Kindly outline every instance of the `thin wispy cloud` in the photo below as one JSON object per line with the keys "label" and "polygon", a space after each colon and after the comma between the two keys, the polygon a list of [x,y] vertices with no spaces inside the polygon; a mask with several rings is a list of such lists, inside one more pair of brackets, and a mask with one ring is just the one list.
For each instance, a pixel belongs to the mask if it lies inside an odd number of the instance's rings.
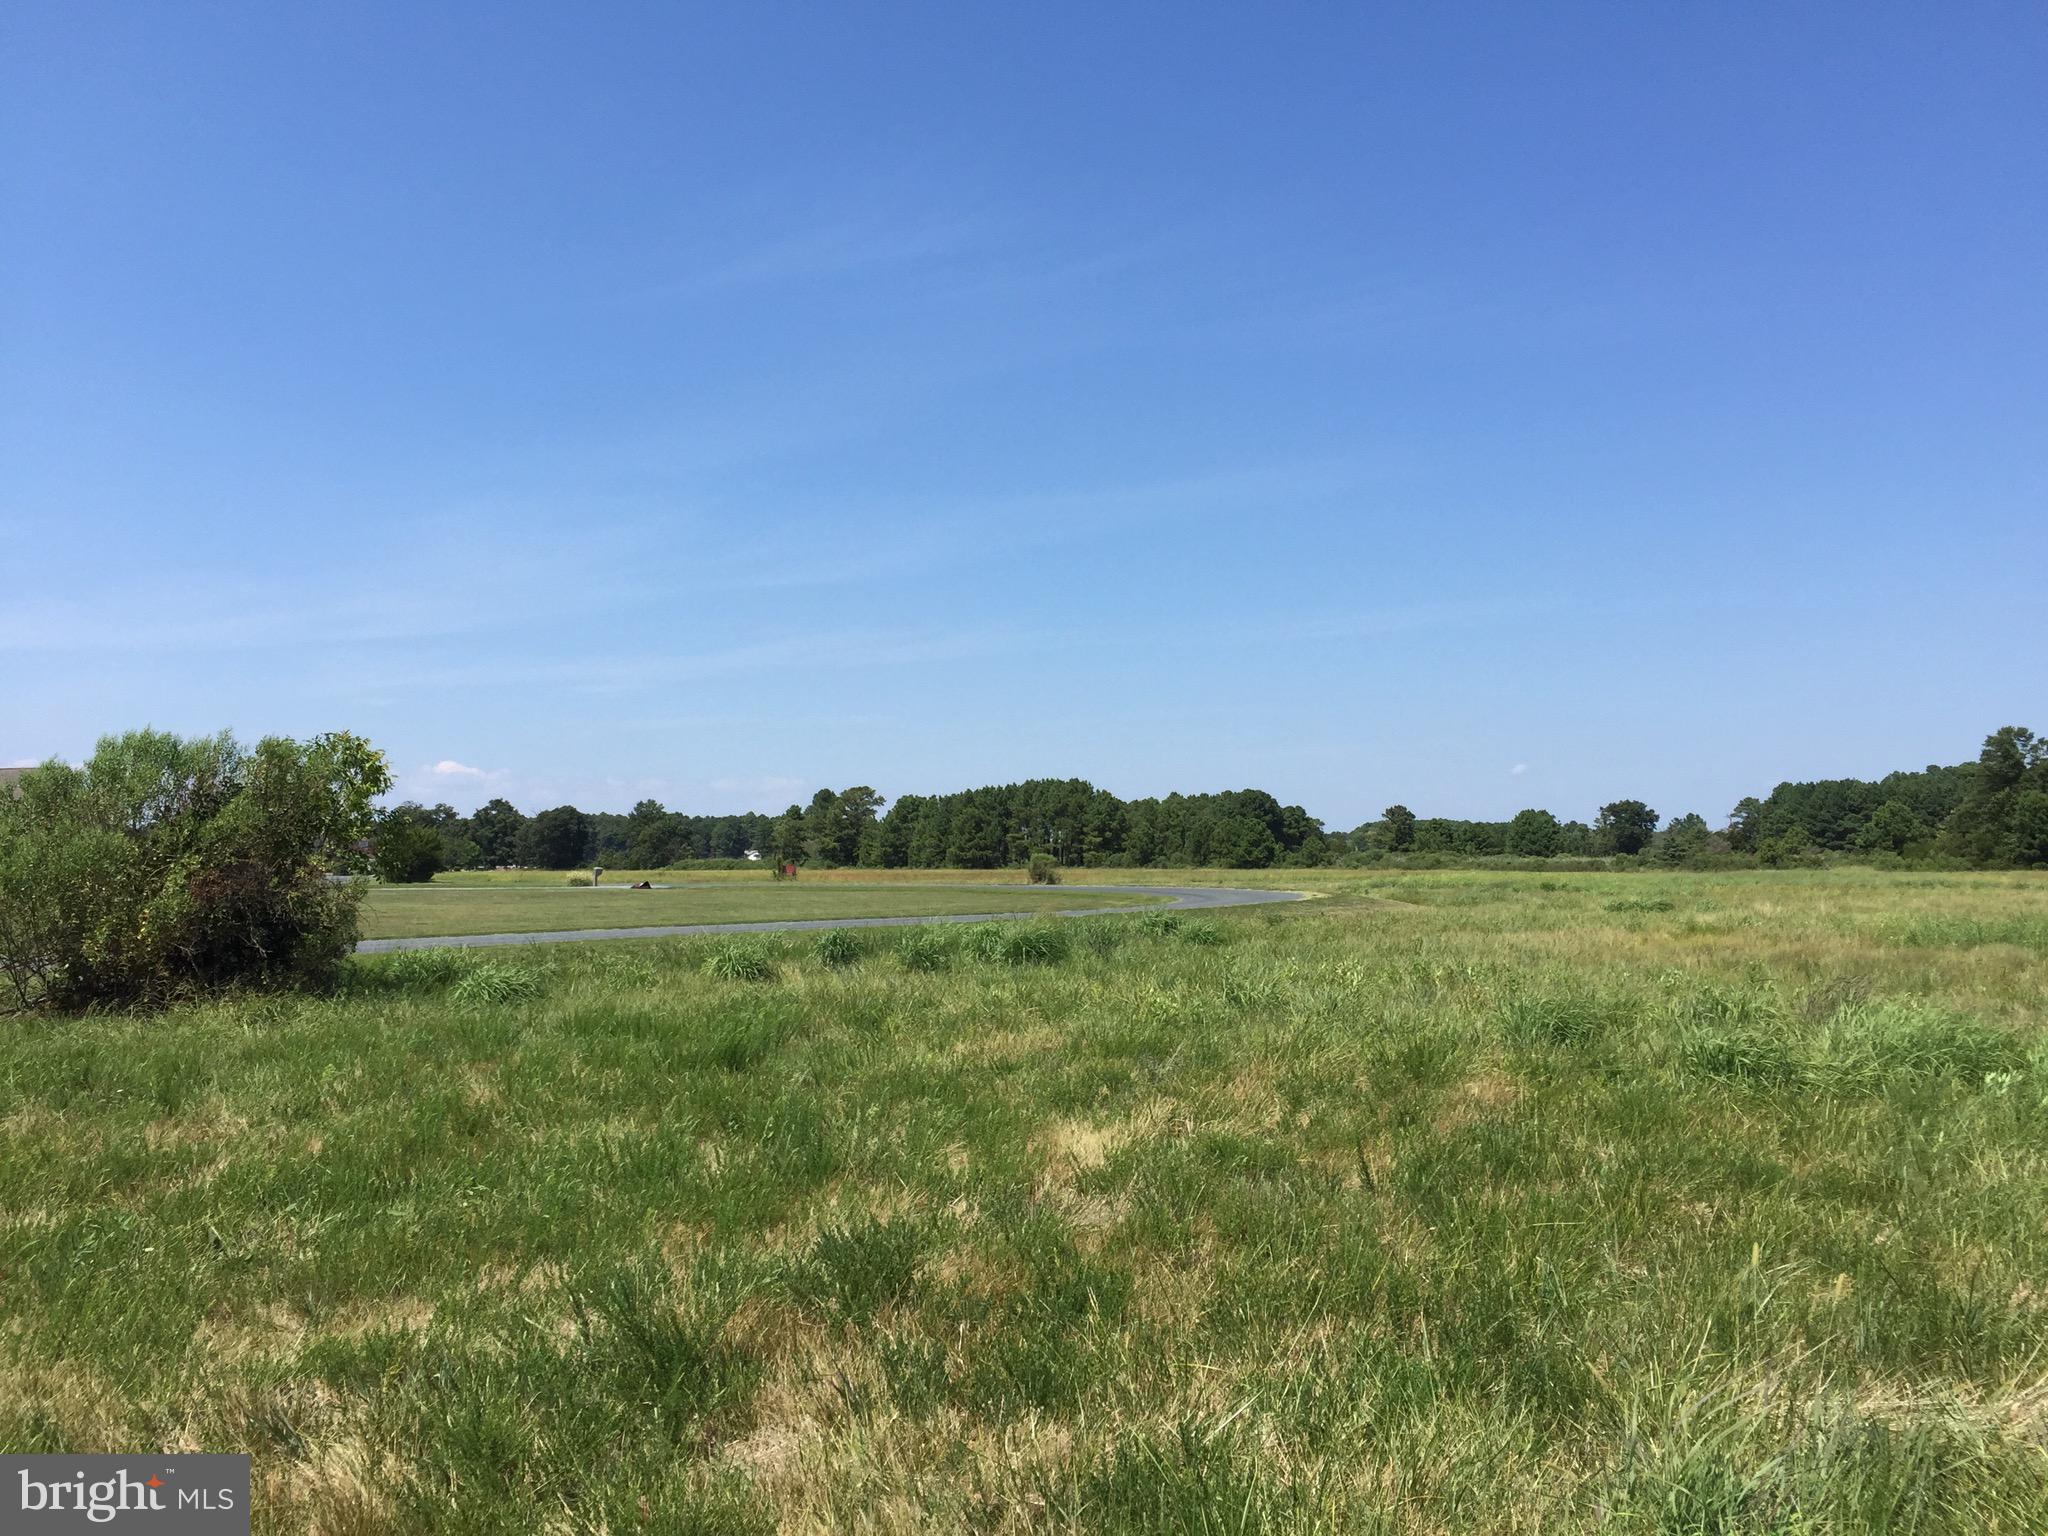
{"label": "thin wispy cloud", "polygon": [[[1565,345],[1596,338],[1640,334],[1654,308],[1645,297],[1610,287],[1593,296],[1531,276],[1518,285],[1477,285],[1434,274],[1349,282],[1340,286],[1312,283],[1289,287],[1264,282],[1235,286],[1210,296],[1203,309],[1214,317],[1198,327],[1201,336],[1228,345],[1331,351],[1407,347],[1445,337],[1471,338],[1470,344],[1500,350]],[[1655,322],[1660,331],[1672,328],[1670,319]]]}
{"label": "thin wispy cloud", "polygon": [[1040,299],[1064,293],[1084,297],[1092,290],[1110,292],[1136,277],[1155,279],[1172,257],[1191,248],[1187,238],[1175,232],[1154,231],[1090,248],[1062,251],[1035,242],[1027,248],[992,253],[988,259],[963,267],[951,281],[940,286],[929,295],[934,302],[954,304]]}
{"label": "thin wispy cloud", "polygon": [[854,517],[855,531],[842,531],[849,520],[842,506],[822,527],[802,522],[779,534],[728,545],[718,555],[723,574],[709,579],[732,590],[765,590],[903,580],[905,574],[970,561],[983,565],[994,558],[1086,538],[1092,542],[1172,518],[1183,527],[1192,519],[1232,515],[1301,498],[1322,498],[1370,482],[1368,468],[1338,460],[1299,460],[1084,486],[1041,488],[917,509],[896,505],[872,518]]}
{"label": "thin wispy cloud", "polygon": [[251,565],[236,573],[168,566],[96,572],[90,597],[60,591],[0,608],[0,652],[177,654],[414,644],[527,628],[527,607],[581,584],[592,587],[629,561],[633,546],[606,527],[585,525],[570,545],[495,548],[493,533],[508,521],[483,508],[461,517],[422,512],[407,531],[405,558],[377,564],[378,580],[366,581],[360,568]]}
{"label": "thin wispy cloud", "polygon": [[[0,614],[0,652],[202,652],[418,640],[448,636],[503,623],[503,617],[484,610],[465,611],[422,592],[416,600],[340,597],[328,601],[310,593],[297,603],[251,602],[233,589],[204,595],[172,581],[155,587],[91,601],[63,597],[39,599]],[[252,580],[251,587],[271,584]]]}
{"label": "thin wispy cloud", "polygon": [[883,276],[989,255],[1015,234],[1014,227],[983,213],[908,207],[879,193],[872,202],[810,207],[800,212],[733,216],[750,230],[721,250],[699,253],[694,270],[639,286],[627,295],[629,303],[731,296],[748,289]]}
{"label": "thin wispy cloud", "polygon": [[539,688],[607,694],[716,679],[799,671],[880,669],[933,663],[1011,651],[1045,642],[1047,637],[1008,627],[940,631],[833,630],[792,634],[709,650],[663,654],[616,652],[581,658],[534,662],[495,660],[448,667],[417,669],[380,682],[380,686],[413,689]]}
{"label": "thin wispy cloud", "polygon": [[1517,600],[1487,601],[1472,600],[1394,606],[1347,613],[1283,621],[1276,625],[1259,627],[1262,634],[1299,641],[1333,641],[1395,635],[1406,632],[1445,627],[1472,627],[1505,623],[1527,615],[1535,605]]}
{"label": "thin wispy cloud", "polygon": [[766,245],[678,286],[685,291],[712,291],[747,286],[841,277],[947,260],[961,256],[986,242],[991,232],[985,221],[966,219],[907,223],[869,219],[825,225]]}
{"label": "thin wispy cloud", "polygon": [[471,807],[485,799],[502,794],[517,782],[517,775],[508,770],[476,767],[452,758],[445,758],[396,775],[396,782],[389,798],[395,800],[445,801]]}
{"label": "thin wispy cloud", "polygon": [[1258,643],[1357,638],[1437,627],[1496,623],[1513,616],[1486,604],[1438,604],[1270,624],[1197,622],[1193,620],[1131,622],[1120,618],[1070,622],[1054,628],[1002,623],[948,627],[832,627],[770,635],[738,644],[695,650],[608,650],[592,655],[521,660],[503,656],[439,666],[416,666],[378,680],[379,689],[399,692],[506,689],[601,696],[637,693],[695,683],[838,672],[873,672],[986,658],[1018,659],[1114,647],[1123,654],[1164,650],[1190,657]]}

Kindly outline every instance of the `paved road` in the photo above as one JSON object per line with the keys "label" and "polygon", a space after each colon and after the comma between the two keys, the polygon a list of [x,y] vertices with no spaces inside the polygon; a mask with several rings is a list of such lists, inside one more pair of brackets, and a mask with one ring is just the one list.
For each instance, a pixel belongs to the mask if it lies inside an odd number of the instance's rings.
{"label": "paved road", "polygon": [[[993,912],[981,914],[783,920],[523,933],[416,937],[363,940],[356,945],[358,954],[434,948],[506,946],[566,942],[804,931],[838,928],[907,926],[934,923],[957,923],[1028,918],[1039,913]],[[1070,909],[1059,915],[1075,917],[1176,909],[1196,909],[1267,904],[1305,899],[1303,893],[1279,890],[1208,887],[1093,886],[1070,889],[1121,895],[1152,895],[1172,898],[1162,906]]]}

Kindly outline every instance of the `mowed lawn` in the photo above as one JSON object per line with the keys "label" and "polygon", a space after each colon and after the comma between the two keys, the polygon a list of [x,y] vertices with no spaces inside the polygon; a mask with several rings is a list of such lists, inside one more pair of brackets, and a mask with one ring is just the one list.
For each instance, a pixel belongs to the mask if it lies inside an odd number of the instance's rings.
{"label": "mowed lawn", "polygon": [[1241,912],[369,957],[334,998],[249,998],[155,1017],[19,1022],[0,1030],[0,1445],[19,1450],[245,1449],[255,1457],[259,1532],[1514,1532],[2035,1533],[2048,1529],[2048,890],[2041,877],[1848,873],[1727,875],[1281,874],[1329,899]]}
{"label": "mowed lawn", "polygon": [[755,880],[638,891],[619,885],[571,888],[557,876],[553,884],[376,886],[367,895],[362,913],[362,937],[379,938],[542,932],[782,920],[1039,912],[1149,904],[1154,899],[1087,891],[1086,887],[1009,886],[965,888],[779,883]]}

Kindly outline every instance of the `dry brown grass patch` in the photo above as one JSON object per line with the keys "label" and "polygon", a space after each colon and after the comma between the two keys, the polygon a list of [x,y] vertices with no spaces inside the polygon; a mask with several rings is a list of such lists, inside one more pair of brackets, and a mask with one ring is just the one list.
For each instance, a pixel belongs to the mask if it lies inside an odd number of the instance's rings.
{"label": "dry brown grass patch", "polygon": [[498,1069],[494,1063],[464,1063],[460,1070],[461,1089],[464,1100],[473,1107],[488,1107],[502,1104],[504,1096],[498,1080]]}
{"label": "dry brown grass patch", "polygon": [[32,1420],[46,1425],[67,1448],[80,1453],[117,1452],[133,1449],[129,1427],[135,1405],[128,1394],[118,1391],[91,1368],[72,1362],[50,1365],[12,1359],[0,1364],[0,1445],[26,1439],[26,1427]]}
{"label": "dry brown grass patch", "polygon": [[527,1296],[562,1290],[568,1281],[567,1268],[558,1262],[550,1260],[536,1263],[519,1264],[496,1262],[484,1266],[475,1276],[479,1289],[498,1292],[515,1292]]}
{"label": "dry brown grass patch", "polygon": [[785,1536],[946,1532],[969,1529],[1001,1536],[1044,1529],[1043,1485],[1062,1481],[1074,1455],[1073,1431],[1064,1423],[1034,1417],[994,1426],[947,1410],[914,1421],[889,1411],[842,1421],[825,1434],[781,1424],[766,1433],[767,1470],[755,1482]]}
{"label": "dry brown grass patch", "polygon": [[978,1248],[956,1247],[946,1252],[931,1268],[932,1279],[943,1290],[966,1297],[986,1298],[1002,1294],[1011,1287],[1017,1277]]}
{"label": "dry brown grass patch", "polygon": [[365,1439],[353,1434],[339,1434],[307,1442],[305,1457],[287,1462],[261,1462],[257,1470],[257,1499],[277,1530],[305,1531],[311,1536],[387,1536],[401,1529],[388,1492],[402,1476],[402,1469]]}
{"label": "dry brown grass patch", "polygon": [[209,1146],[220,1141],[238,1139],[248,1131],[249,1121],[216,1099],[205,1114],[180,1116],[154,1120],[144,1127],[144,1143],[151,1152],[158,1153],[192,1147]]}
{"label": "dry brown grass patch", "polygon": [[1448,1090],[1433,1124],[1438,1134],[1447,1134],[1485,1120],[1501,1118],[1519,1102],[1522,1096],[1521,1086],[1503,1072],[1491,1069],[1472,1075]]}
{"label": "dry brown grass patch", "polygon": [[1033,1140],[1044,1161],[1048,1173],[1053,1175],[1087,1172],[1102,1167],[1128,1134],[1125,1126],[1068,1119],[1057,1122]]}
{"label": "dry brown grass patch", "polygon": [[306,1320],[293,1309],[279,1302],[265,1302],[230,1313],[224,1305],[208,1315],[195,1331],[194,1344],[203,1353],[208,1364],[219,1367],[239,1367],[253,1360],[284,1358],[296,1352],[308,1331]]}
{"label": "dry brown grass patch", "polygon": [[408,1295],[367,1302],[353,1303],[323,1322],[318,1332],[324,1336],[350,1338],[377,1332],[418,1332],[426,1330],[433,1323],[436,1313],[435,1304],[422,1298]]}

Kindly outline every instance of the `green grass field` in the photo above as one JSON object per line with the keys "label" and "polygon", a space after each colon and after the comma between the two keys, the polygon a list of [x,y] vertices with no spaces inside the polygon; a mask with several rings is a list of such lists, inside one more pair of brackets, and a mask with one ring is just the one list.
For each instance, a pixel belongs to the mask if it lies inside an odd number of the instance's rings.
{"label": "green grass field", "polygon": [[[608,887],[644,880],[696,888],[723,887],[787,890],[846,886],[988,886],[1035,890],[1020,869],[944,869],[805,868],[796,882],[778,882],[769,869],[759,866],[743,870],[655,869],[606,869],[602,884]],[[1327,881],[1337,871],[1285,870],[1063,868],[1060,872],[1063,885],[1161,885],[1165,884],[1282,885]],[[442,872],[433,878],[433,888],[569,888],[579,880],[586,888],[590,871],[508,870]]]}
{"label": "green grass field", "polygon": [[1196,917],[1162,911],[1068,922],[410,954],[357,961],[343,996],[238,1000],[149,1018],[34,1020],[0,1031],[0,1445],[19,1450],[246,1449],[256,1457],[258,1531],[381,1532],[2013,1532],[2048,1531],[2048,879],[1843,872],[1722,875],[1270,874],[1328,900]]}
{"label": "green grass field", "polygon": [[550,883],[440,884],[374,887],[367,895],[360,928],[364,938],[497,933],[523,933],[777,920],[1036,912],[1148,903],[1146,898],[1091,893],[1084,887],[1038,887],[1026,885],[956,889],[818,882],[781,884],[760,878],[640,892],[609,884],[602,890],[568,888],[559,874]]}

